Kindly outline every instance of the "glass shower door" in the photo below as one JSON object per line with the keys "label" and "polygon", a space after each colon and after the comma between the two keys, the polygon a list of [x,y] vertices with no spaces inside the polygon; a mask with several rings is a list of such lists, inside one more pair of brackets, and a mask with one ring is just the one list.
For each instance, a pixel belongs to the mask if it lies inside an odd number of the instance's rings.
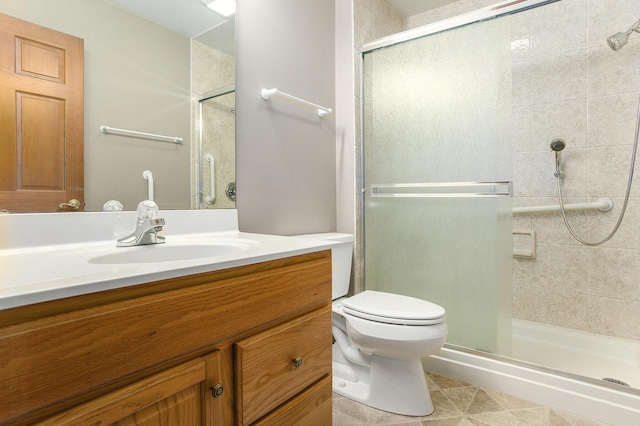
{"label": "glass shower door", "polygon": [[511,348],[511,274],[512,236],[510,185],[511,177],[511,103],[510,28],[505,19],[495,19],[372,51],[364,55],[364,164],[365,288],[419,297],[441,305],[446,309],[449,329],[448,343],[509,356]]}

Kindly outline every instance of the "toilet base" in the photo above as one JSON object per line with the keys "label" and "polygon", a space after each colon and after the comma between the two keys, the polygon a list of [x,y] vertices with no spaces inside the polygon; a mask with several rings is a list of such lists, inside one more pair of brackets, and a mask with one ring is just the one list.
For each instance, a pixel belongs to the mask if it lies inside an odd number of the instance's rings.
{"label": "toilet base", "polygon": [[400,360],[374,355],[371,358],[370,366],[365,366],[352,363],[343,359],[339,361],[333,361],[333,391],[345,397],[384,411],[410,416],[425,416],[433,413],[434,409],[429,393],[426,381],[426,377],[420,359],[412,360]]}

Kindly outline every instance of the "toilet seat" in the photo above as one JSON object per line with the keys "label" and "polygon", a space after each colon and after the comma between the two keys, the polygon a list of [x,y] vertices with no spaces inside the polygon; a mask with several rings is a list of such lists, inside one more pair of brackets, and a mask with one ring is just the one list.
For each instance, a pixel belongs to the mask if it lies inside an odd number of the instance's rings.
{"label": "toilet seat", "polygon": [[403,325],[432,325],[444,322],[445,318],[445,310],[437,304],[413,297],[370,290],[366,290],[351,297],[341,300],[342,309],[344,313],[360,318],[383,323]]}

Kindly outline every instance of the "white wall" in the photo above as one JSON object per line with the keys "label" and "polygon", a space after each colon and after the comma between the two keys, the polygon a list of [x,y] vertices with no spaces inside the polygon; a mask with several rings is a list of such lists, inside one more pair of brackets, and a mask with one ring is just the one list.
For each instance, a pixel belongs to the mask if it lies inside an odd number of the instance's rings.
{"label": "white wall", "polygon": [[335,112],[320,119],[315,110],[276,96],[265,102],[260,95],[261,88],[275,88],[326,107],[335,108],[335,4],[324,0],[269,0],[243,0],[237,4],[236,26],[237,30],[236,47],[237,56],[236,73],[236,115],[237,203],[240,229],[244,231],[285,235],[336,231],[336,175]]}
{"label": "white wall", "polygon": [[359,154],[355,149],[356,121],[356,107],[354,106],[355,86],[353,40],[353,10],[352,1],[336,0],[336,41],[335,45],[336,57],[336,160],[337,186],[336,190],[337,202],[337,230],[341,232],[355,234],[355,199],[359,194],[360,187],[354,174],[355,156]]}

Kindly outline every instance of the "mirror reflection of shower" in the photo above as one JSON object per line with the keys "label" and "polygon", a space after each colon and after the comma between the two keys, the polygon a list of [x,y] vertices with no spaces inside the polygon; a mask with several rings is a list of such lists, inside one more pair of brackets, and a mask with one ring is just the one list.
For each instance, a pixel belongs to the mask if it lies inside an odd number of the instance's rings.
{"label": "mirror reflection of shower", "polygon": [[229,187],[235,187],[235,87],[230,85],[206,93],[199,97],[199,146],[197,159],[198,175],[198,198],[199,208],[204,209],[235,208],[235,191],[230,192]]}

